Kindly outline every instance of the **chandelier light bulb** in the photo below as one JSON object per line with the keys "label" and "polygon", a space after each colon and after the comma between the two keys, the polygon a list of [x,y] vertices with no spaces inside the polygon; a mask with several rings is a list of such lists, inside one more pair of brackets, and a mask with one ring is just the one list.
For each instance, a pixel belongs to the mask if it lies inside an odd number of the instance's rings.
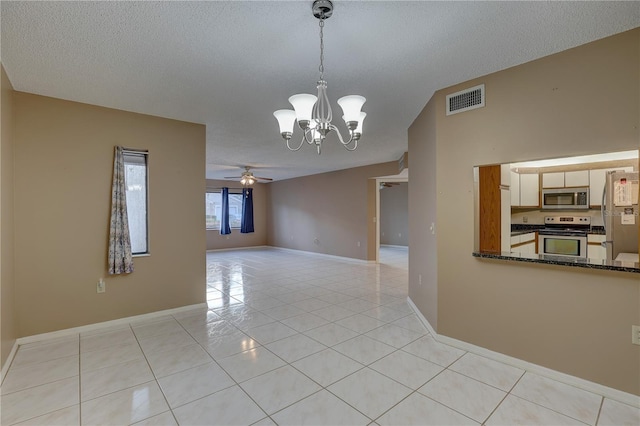
{"label": "chandelier light bulb", "polygon": [[337,100],[337,102],[343,110],[345,122],[355,121],[359,120],[362,107],[366,100],[367,99],[363,97],[358,95],[348,95],[350,96],[345,96]]}
{"label": "chandelier light bulb", "polygon": [[296,119],[296,115],[295,111],[291,110],[276,110],[273,114],[277,120],[279,125],[281,135],[282,134],[289,134],[289,138],[293,132],[294,124]]}
{"label": "chandelier light bulb", "polygon": [[[364,112],[360,112],[358,121],[357,122],[357,126],[354,131],[354,133],[361,134],[362,134],[363,122],[366,117],[367,114]],[[348,120],[346,120],[344,115],[343,114],[343,119],[347,124]]]}
{"label": "chandelier light bulb", "polygon": [[308,122],[311,120],[313,107],[317,100],[316,96],[309,94],[297,94],[290,97],[289,101],[294,108],[296,114],[296,118],[299,124],[302,122]]}
{"label": "chandelier light bulb", "polygon": [[358,126],[355,131],[357,133],[363,134],[363,122],[367,115],[365,112],[361,112],[360,114],[360,118],[358,122]]}

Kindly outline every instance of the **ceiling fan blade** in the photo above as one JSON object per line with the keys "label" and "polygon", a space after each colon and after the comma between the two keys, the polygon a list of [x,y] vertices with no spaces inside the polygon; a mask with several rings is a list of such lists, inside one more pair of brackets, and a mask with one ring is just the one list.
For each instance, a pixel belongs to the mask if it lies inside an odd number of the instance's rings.
{"label": "ceiling fan blade", "polygon": [[262,180],[271,181],[274,179],[270,178],[262,177],[254,176],[255,179]]}
{"label": "ceiling fan blade", "polygon": [[223,177],[223,179],[238,179],[242,178],[238,176],[235,176],[231,177]]}

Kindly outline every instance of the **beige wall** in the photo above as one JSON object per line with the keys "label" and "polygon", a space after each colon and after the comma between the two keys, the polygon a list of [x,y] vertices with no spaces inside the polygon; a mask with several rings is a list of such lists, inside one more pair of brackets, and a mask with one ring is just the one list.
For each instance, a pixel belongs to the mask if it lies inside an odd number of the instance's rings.
{"label": "beige wall", "polygon": [[[419,205],[437,204],[437,329],[439,333],[624,391],[640,395],[640,346],[631,344],[630,329],[632,324],[640,324],[640,280],[637,274],[489,260],[473,258],[473,166],[622,150],[637,149],[639,145],[639,92],[640,28],[442,90],[436,93],[409,131],[412,164],[411,185],[427,184],[426,176],[416,177],[413,171],[436,166],[437,192],[427,192]],[[415,220],[417,213],[411,210],[410,229],[410,296],[422,310],[435,303],[419,287],[416,277],[425,259],[433,255],[420,240],[429,237],[426,229]],[[486,84],[486,107],[445,117],[445,95],[481,83]],[[431,106],[435,107],[435,129],[433,125]],[[418,196],[418,190],[410,190],[411,197]],[[456,178],[456,185],[450,185],[452,176]],[[433,315],[423,310],[429,321]]]}
{"label": "beige wall", "polygon": [[13,189],[13,106],[12,102],[13,88],[4,69],[0,63],[1,81],[1,103],[0,107],[1,123],[0,180],[1,207],[0,212],[0,269],[1,273],[0,280],[0,369],[5,362],[15,342],[17,334],[15,321],[14,300],[15,289],[14,284],[14,242]]}
{"label": "beige wall", "polygon": [[408,246],[408,184],[405,182],[398,182],[398,185],[391,186],[380,190],[380,216],[379,220],[380,226],[380,244],[404,246]]}
{"label": "beige wall", "polygon": [[[232,229],[231,235],[221,235],[219,230],[206,230],[207,250],[214,250],[244,247],[261,246],[266,245],[267,241],[266,217],[268,184],[257,183],[252,186],[253,190],[254,214],[254,233],[241,234],[239,229]],[[207,188],[216,189],[219,193],[219,188],[228,187],[232,190],[241,191],[243,187],[239,183],[221,180],[207,180]]]}
{"label": "beige wall", "polygon": [[371,197],[369,177],[393,175],[398,172],[397,161],[337,171],[269,183],[270,196],[268,202],[267,226],[268,232],[267,240],[269,245],[307,251],[359,259],[368,259],[371,255],[375,256],[375,250],[369,250],[369,244],[376,245],[369,236],[369,222],[367,218],[373,204],[375,212],[375,191]]}
{"label": "beige wall", "polygon": [[[15,249],[16,309],[19,337],[204,302],[205,298],[205,234],[204,229],[205,153],[205,126],[16,92],[14,96],[15,130]],[[134,258],[135,272],[125,276],[106,276],[106,263],[114,145],[149,150],[149,232],[150,256]],[[106,277],[106,294],[96,294],[96,283],[100,277]]]}
{"label": "beige wall", "polygon": [[436,226],[431,232],[431,223],[436,224],[436,163],[437,159],[436,140],[436,110],[438,106],[433,98],[428,103],[409,129],[408,134],[409,150],[413,167],[409,168],[409,287],[408,291],[410,298],[435,330],[438,330],[438,270],[437,263],[438,259],[436,234],[438,230]]}

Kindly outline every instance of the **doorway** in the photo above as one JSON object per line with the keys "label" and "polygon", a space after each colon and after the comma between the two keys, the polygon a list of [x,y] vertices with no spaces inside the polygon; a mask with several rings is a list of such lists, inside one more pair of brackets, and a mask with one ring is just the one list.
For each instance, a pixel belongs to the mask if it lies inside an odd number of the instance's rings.
{"label": "doorway", "polygon": [[375,242],[376,263],[380,263],[380,245],[392,247],[406,247],[408,250],[408,169],[404,169],[400,174],[391,176],[383,176],[375,178],[376,180],[376,244]]}

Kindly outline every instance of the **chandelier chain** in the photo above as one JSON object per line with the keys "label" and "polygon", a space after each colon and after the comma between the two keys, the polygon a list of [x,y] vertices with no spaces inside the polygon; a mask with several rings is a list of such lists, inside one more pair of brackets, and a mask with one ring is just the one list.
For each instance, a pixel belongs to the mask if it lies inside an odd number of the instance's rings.
{"label": "chandelier chain", "polygon": [[324,58],[324,50],[323,33],[324,21],[324,17],[319,18],[319,25],[320,31],[319,29],[320,37],[320,63],[319,68],[320,76],[320,80],[324,80],[323,76],[324,70],[323,60]]}

